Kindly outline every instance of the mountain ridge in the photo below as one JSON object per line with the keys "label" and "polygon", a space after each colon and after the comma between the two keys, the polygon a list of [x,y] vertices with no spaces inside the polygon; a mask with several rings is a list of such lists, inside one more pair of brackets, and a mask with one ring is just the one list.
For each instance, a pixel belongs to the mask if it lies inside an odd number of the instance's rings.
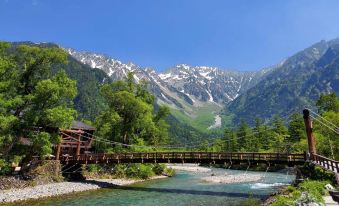
{"label": "mountain ridge", "polygon": [[[133,72],[135,81],[138,82],[143,79],[147,81],[149,90],[155,95],[157,103],[168,105],[172,110],[176,117],[182,120],[191,122],[198,128],[204,130],[211,128],[219,114],[224,105],[232,101],[243,92],[250,88],[263,76],[269,71],[249,72],[229,70],[225,70],[214,67],[200,66],[192,66],[184,64],[177,65],[166,70],[158,74],[153,68],[143,68],[133,63],[124,63],[118,60],[105,55],[84,51],[79,51],[69,48],[63,48],[67,53],[79,61],[93,68],[97,68],[103,70],[114,81],[123,79],[127,76],[128,72]],[[201,114],[199,110],[208,110],[211,114]],[[202,123],[195,125],[194,121]],[[203,115],[203,119],[198,119]],[[218,124],[217,128],[222,125]]]}

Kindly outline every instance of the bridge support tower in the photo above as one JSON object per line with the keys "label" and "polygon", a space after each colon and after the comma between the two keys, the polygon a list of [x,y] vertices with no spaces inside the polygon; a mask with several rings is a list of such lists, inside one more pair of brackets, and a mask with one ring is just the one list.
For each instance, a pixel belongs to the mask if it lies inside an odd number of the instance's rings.
{"label": "bridge support tower", "polygon": [[311,160],[313,160],[316,153],[316,143],[315,138],[313,134],[313,129],[312,120],[310,116],[310,111],[308,109],[304,109],[303,111],[303,115],[305,126],[307,136],[308,140],[308,144],[309,152]]}

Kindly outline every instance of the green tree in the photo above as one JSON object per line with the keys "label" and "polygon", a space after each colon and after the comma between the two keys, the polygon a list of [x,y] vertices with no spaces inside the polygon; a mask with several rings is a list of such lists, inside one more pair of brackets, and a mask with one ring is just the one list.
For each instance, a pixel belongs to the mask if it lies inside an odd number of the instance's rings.
{"label": "green tree", "polygon": [[[52,65],[66,64],[66,53],[58,48],[45,48],[34,46],[21,45],[16,47],[7,43],[0,43],[0,118],[2,123],[0,125],[0,147],[2,147],[3,155],[9,155],[18,143],[19,138],[23,136],[31,138],[33,144],[31,152],[43,156],[51,153],[51,145],[59,141],[56,130],[52,130],[49,128],[68,128],[76,116],[76,112],[73,108],[73,99],[76,94],[76,82],[69,79],[63,70],[52,76],[51,69]],[[16,50],[12,54],[8,50]]]}
{"label": "green tree", "polygon": [[[331,158],[335,159],[339,159],[339,135],[337,134],[338,130],[339,130],[338,127],[333,131],[321,124],[316,121],[314,123],[315,135],[317,143],[316,143],[318,151],[317,152]],[[339,125],[339,113],[337,113],[333,111],[323,112],[322,117],[327,121],[326,124],[330,126],[329,122],[330,122],[335,125]],[[330,127],[335,128],[333,126]]]}
{"label": "green tree", "polygon": [[210,151],[210,146],[208,141],[207,140],[203,140],[205,141],[202,141],[199,147],[199,151],[203,151],[207,152]]}
{"label": "green tree", "polygon": [[287,152],[288,149],[289,151],[289,147],[286,143],[286,138],[288,134],[288,130],[285,125],[283,121],[279,116],[275,115],[273,118],[272,127],[274,139],[273,143],[272,148],[275,152]]}
{"label": "green tree", "polygon": [[212,151],[213,152],[220,152],[222,151],[224,147],[224,143],[222,139],[220,138],[216,138],[213,140]]}
{"label": "green tree", "polygon": [[97,130],[97,135],[103,138],[123,143],[124,144],[136,144],[144,141],[150,145],[155,145],[165,144],[168,140],[168,125],[164,119],[169,115],[169,109],[164,106],[160,106],[157,112],[154,111],[154,96],[149,93],[146,88],[146,81],[141,81],[138,85],[134,81],[133,73],[129,73],[125,81],[116,81],[111,84],[104,85],[101,89],[101,93],[108,105],[108,108],[100,114],[96,120]]}
{"label": "green tree", "polygon": [[338,113],[339,111],[339,100],[336,94],[336,93],[332,92],[334,93],[328,94],[321,94],[321,95],[317,102],[316,103],[317,108],[318,106],[319,113],[322,113],[328,111],[332,111]]}
{"label": "green tree", "polygon": [[226,128],[224,132],[224,151],[231,152],[235,152],[239,150],[238,145],[236,133],[234,130]]}
{"label": "green tree", "polygon": [[252,145],[254,137],[253,134],[252,130],[247,123],[243,120],[241,120],[240,124],[237,130],[237,136],[238,146],[240,150],[245,151],[251,151],[255,150],[254,146]]}
{"label": "green tree", "polygon": [[287,143],[290,147],[289,147],[291,152],[301,152],[308,148],[305,148],[306,136],[304,122],[302,115],[297,113],[295,113],[291,115],[289,119],[290,119],[288,126],[288,135],[286,139]]}

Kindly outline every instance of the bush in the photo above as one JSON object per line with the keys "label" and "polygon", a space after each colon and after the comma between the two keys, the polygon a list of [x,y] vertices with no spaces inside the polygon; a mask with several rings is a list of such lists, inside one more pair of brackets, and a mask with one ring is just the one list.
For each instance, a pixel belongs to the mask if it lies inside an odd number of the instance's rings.
{"label": "bush", "polygon": [[288,206],[295,205],[294,201],[283,196],[279,196],[271,205],[272,206]]}
{"label": "bush", "polygon": [[122,164],[120,164],[116,165],[113,169],[113,175],[117,178],[125,178],[126,176],[125,172],[126,170],[126,166]]}
{"label": "bush", "polygon": [[164,173],[166,176],[171,177],[175,175],[175,170],[171,168],[165,168]]}
{"label": "bush", "polygon": [[2,159],[0,159],[0,175],[7,175],[11,173],[11,168],[10,164],[6,161]]}
{"label": "bush", "polygon": [[139,176],[139,168],[140,164],[131,164],[127,166],[125,173],[127,177],[132,178],[138,178]]}
{"label": "bush", "polygon": [[324,186],[330,182],[324,181],[304,181],[300,186],[301,190],[304,191],[305,191],[310,194],[310,196],[317,200],[319,202],[323,202],[323,200],[322,195],[323,197],[326,193]]}
{"label": "bush", "polygon": [[155,164],[153,168],[152,167],[153,172],[157,175],[159,175],[163,174],[164,171],[166,167],[164,164]]}
{"label": "bush", "polygon": [[322,168],[311,163],[305,163],[305,165],[304,166],[300,168],[301,173],[306,177],[307,177],[312,180],[327,181],[335,182],[335,178],[334,174]]}
{"label": "bush", "polygon": [[288,186],[286,189],[287,192],[290,193],[294,192],[296,189],[296,188],[292,186]]}
{"label": "bush", "polygon": [[151,165],[147,165],[141,164],[139,170],[139,178],[143,179],[147,179],[155,175],[155,174],[152,169],[152,166]]}
{"label": "bush", "polygon": [[100,166],[95,164],[91,164],[87,165],[87,171],[90,172],[96,172],[100,171]]}

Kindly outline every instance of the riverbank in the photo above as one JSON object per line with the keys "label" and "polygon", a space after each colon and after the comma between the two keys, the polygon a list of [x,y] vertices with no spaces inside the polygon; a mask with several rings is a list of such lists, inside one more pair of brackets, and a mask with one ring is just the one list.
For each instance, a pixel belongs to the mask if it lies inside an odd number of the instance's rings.
{"label": "riverbank", "polygon": [[[132,184],[146,180],[124,179],[91,179],[93,180],[88,180],[80,182],[65,182],[53,183],[18,189],[0,190],[0,204],[18,201],[22,201],[43,198],[55,196],[68,194],[77,192],[81,192],[89,190],[94,190],[102,188],[114,187]],[[161,179],[159,178],[165,178],[168,176],[154,176],[147,180]]]}
{"label": "riverbank", "polygon": [[177,170],[185,171],[195,173],[203,173],[207,174],[200,179],[206,182],[216,183],[227,184],[239,183],[254,182],[260,181],[264,176],[264,175],[255,174],[251,173],[247,173],[246,175],[241,174],[237,175],[229,174],[226,171],[225,173],[221,175],[219,174],[217,175],[213,173],[211,168],[204,167],[197,164],[188,164],[182,165],[184,164],[166,164],[167,167],[172,169]]}
{"label": "riverbank", "polygon": [[192,172],[201,173],[211,172],[212,170],[210,168],[199,166],[199,164],[166,164],[166,167],[176,170]]}
{"label": "riverbank", "polygon": [[264,177],[261,175],[250,174],[242,175],[234,175],[226,174],[223,176],[219,175],[215,176],[208,176],[201,179],[207,182],[217,183],[228,184],[238,183],[255,182],[259,181]]}

